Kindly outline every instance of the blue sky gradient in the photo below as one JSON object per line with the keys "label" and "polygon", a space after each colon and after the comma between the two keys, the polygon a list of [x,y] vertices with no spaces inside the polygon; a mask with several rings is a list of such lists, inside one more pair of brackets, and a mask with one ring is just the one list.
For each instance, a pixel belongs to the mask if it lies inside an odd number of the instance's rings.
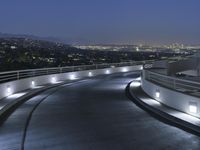
{"label": "blue sky gradient", "polygon": [[1,0],[0,9],[0,32],[6,33],[25,34],[31,34],[39,36],[49,36],[70,39],[82,39],[86,41],[90,41],[92,43],[101,43],[134,44],[140,43],[155,44],[165,44],[177,42],[188,44],[200,44],[200,0]]}

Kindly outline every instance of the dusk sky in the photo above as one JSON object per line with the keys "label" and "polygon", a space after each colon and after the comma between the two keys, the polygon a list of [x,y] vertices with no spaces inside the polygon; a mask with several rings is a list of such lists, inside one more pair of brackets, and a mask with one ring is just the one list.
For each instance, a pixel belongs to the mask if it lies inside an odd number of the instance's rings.
{"label": "dusk sky", "polygon": [[25,34],[31,34],[44,37],[49,36],[67,39],[71,39],[83,41],[88,41],[92,43],[101,43],[132,44],[144,43],[151,44],[165,44],[177,42],[187,44],[200,44],[200,0],[0,0],[0,32],[4,33]]}

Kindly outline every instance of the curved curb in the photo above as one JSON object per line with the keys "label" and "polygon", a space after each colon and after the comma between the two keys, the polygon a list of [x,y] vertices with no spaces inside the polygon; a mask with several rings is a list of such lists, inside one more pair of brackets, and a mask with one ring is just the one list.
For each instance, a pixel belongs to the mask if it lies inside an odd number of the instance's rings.
{"label": "curved curb", "polygon": [[[25,142],[27,134],[28,127],[30,123],[32,116],[34,112],[37,108],[43,101],[54,93],[63,88],[65,86],[58,86],[57,88],[53,89],[53,91],[51,92],[36,103],[28,115],[25,125],[22,138],[22,141],[21,148],[19,149],[24,150]],[[67,85],[71,85],[69,82],[68,84],[64,84]],[[74,82],[71,84],[75,83],[77,82]]]}
{"label": "curved curb", "polygon": [[0,111],[0,127],[4,122],[18,107],[31,98],[45,91],[53,88],[58,87],[65,84],[68,84],[80,81],[81,80],[75,80],[77,81],[73,81],[71,82],[67,81],[55,84],[48,85],[41,88],[37,89],[33,91],[31,91],[17,99],[9,103],[3,107]]}
{"label": "curved curb", "polygon": [[[4,122],[18,107],[31,98],[47,90],[53,88],[66,84],[68,84],[76,82],[82,81],[86,79],[90,79],[94,77],[84,77],[86,78],[82,78],[74,80],[69,80],[61,82],[62,83],[52,84],[44,85],[44,87],[37,89],[34,90],[29,92],[26,94],[7,104],[1,109],[0,110],[0,127]],[[102,75],[97,75],[100,76]]]}
{"label": "curved curb", "polygon": [[[127,93],[129,98],[140,107],[150,113],[154,113],[152,115],[158,119],[159,120],[166,122],[166,123],[177,127],[189,132],[198,136],[200,136],[200,126],[198,126],[196,125],[181,119],[177,117],[175,117],[165,112],[160,110],[155,107],[153,107],[144,102],[135,94],[133,93],[139,91],[139,90],[143,91],[146,96],[149,97],[141,88],[142,87],[138,87],[132,90],[130,86],[133,81],[127,85],[126,90]],[[165,107],[167,107],[166,105]]]}

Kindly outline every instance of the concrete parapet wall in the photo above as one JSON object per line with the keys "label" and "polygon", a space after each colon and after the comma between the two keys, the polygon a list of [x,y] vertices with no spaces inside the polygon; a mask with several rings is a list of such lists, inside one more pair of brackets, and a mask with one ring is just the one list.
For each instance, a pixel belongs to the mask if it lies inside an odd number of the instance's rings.
{"label": "concrete parapet wall", "polygon": [[[36,87],[37,86],[43,85],[47,84],[52,83],[52,78],[57,81],[71,80],[77,78],[82,78],[90,76],[94,76],[106,74],[110,74],[120,72],[126,72],[130,71],[139,70],[141,69],[142,65],[138,65],[134,66],[127,66],[123,67],[111,68],[102,69],[92,70],[80,71],[72,72],[57,74],[47,75],[34,77],[22,79],[5,83],[1,84],[0,85],[0,99],[1,99],[13,93],[19,92],[24,90],[29,89],[32,87],[32,81],[34,81]],[[9,89],[10,92],[8,92],[8,87]],[[91,74],[88,73],[91,72]]]}
{"label": "concrete parapet wall", "polygon": [[[144,78],[144,76],[143,75],[141,82],[142,89],[151,97],[163,104],[170,107],[175,109],[192,115],[196,117],[200,118],[200,99],[196,97],[188,95],[184,93],[176,91],[160,86],[149,81]],[[192,113],[190,109],[191,104],[192,105],[195,105],[197,109],[197,111],[196,113]],[[159,97],[155,95],[158,91],[159,93]]]}

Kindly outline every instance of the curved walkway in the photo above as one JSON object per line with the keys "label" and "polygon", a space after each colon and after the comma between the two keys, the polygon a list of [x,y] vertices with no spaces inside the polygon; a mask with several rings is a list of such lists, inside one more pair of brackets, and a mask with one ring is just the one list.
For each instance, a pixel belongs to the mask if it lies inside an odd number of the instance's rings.
{"label": "curved walkway", "polygon": [[149,114],[138,107],[130,100],[127,97],[125,93],[125,89],[127,85],[132,79],[138,75],[137,73],[121,73],[107,76],[101,76],[72,83],[48,90],[32,98],[17,109],[0,128],[0,146],[1,150],[12,149],[23,149],[23,143],[24,145],[24,149],[31,150],[56,150],[112,150],[134,150],[132,149],[142,150],[146,149],[151,150],[163,150],[167,149],[174,150],[184,150],[186,149],[199,150],[200,144],[200,138],[187,132],[159,121],[154,118]]}

